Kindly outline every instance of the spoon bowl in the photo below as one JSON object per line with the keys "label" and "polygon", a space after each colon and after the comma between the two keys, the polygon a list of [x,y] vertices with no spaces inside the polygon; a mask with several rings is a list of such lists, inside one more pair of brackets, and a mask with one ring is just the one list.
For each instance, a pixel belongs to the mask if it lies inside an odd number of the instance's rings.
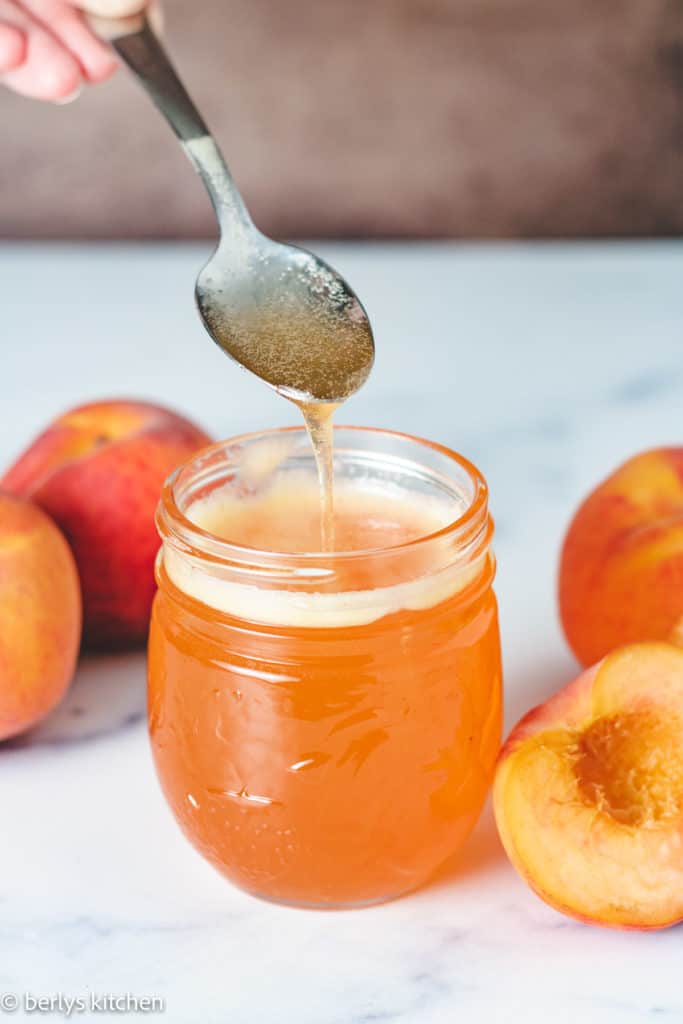
{"label": "spoon bowl", "polygon": [[222,240],[197,278],[195,293],[197,304],[207,331],[223,351],[281,393],[296,400],[340,403],[358,389],[368,376],[374,359],[373,336],[365,310],[344,279],[330,266],[306,250],[274,242],[255,230],[248,237],[249,246],[235,246],[234,239]]}

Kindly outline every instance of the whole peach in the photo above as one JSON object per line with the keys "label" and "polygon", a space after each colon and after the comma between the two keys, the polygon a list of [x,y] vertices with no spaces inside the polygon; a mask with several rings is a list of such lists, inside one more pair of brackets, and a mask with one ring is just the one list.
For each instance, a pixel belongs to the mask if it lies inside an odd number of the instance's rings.
{"label": "whole peach", "polygon": [[146,637],[155,585],[153,566],[159,543],[153,516],[164,480],[175,467],[211,440],[200,428],[170,410],[149,403],[127,400],[110,400],[77,407],[56,420],[31,445],[6,474],[0,485],[16,494],[30,497],[53,517],[71,544],[77,562],[83,596],[84,643],[91,647],[121,648],[140,645]]}
{"label": "whole peach", "polygon": [[81,636],[81,597],[75,561],[66,540],[47,514],[31,502],[0,492],[0,741],[24,731],[49,713],[63,697],[73,677]]}
{"label": "whole peach", "polygon": [[559,574],[559,600],[561,620],[569,644],[583,666],[592,664],[610,651],[629,642],[670,639],[683,624],[683,448],[664,448],[640,453],[620,467],[588,496],[571,521],[563,546]]}

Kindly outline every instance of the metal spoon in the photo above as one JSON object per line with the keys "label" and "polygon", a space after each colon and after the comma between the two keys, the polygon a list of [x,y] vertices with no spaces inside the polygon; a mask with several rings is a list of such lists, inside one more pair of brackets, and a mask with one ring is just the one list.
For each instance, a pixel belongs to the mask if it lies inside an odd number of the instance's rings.
{"label": "metal spoon", "polygon": [[198,276],[195,291],[197,305],[208,333],[224,352],[280,392],[297,401],[341,402],[359,388],[370,372],[374,357],[374,341],[367,314],[352,289],[332,267],[306,250],[270,240],[255,227],[217,145],[177,75],[165,51],[143,16],[120,20],[92,18],[95,29],[106,38],[142,84],[169,123],[209,193],[220,227],[220,238],[215,251]]}

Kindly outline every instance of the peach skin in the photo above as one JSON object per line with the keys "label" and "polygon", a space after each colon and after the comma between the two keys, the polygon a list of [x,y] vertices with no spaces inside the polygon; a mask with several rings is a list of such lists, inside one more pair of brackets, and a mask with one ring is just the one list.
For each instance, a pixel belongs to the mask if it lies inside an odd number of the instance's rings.
{"label": "peach skin", "polygon": [[522,719],[511,733],[498,758],[493,791],[495,816],[503,845],[517,871],[540,897],[560,912],[584,921],[614,928],[660,929],[683,920],[683,651],[667,643],[646,643],[620,648]]}
{"label": "peach skin", "polygon": [[170,471],[211,440],[202,430],[181,416],[153,404],[128,400],[113,400],[84,405],[61,416],[43,432],[9,470],[0,485],[15,494],[30,497],[53,517],[71,544],[77,562],[83,595],[84,643],[93,648],[121,648],[141,645],[146,637],[155,587],[153,566],[159,542],[153,519],[162,484]]}
{"label": "peach skin", "polygon": [[559,574],[559,604],[561,621],[570,646],[582,665],[592,664],[609,652],[626,643],[673,638],[683,625],[683,448],[664,448],[639,454],[620,467],[586,498],[571,522],[562,550]]}
{"label": "peach skin", "polygon": [[31,502],[0,492],[0,741],[26,730],[48,714],[61,700],[73,677],[81,635],[81,598],[77,571],[73,556],[65,539],[57,527],[45,513]]}

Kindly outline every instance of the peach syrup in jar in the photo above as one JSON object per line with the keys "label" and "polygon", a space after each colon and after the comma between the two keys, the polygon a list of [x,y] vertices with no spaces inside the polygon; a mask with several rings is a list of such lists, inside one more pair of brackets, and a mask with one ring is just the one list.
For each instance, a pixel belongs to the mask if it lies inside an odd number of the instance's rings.
{"label": "peach syrup in jar", "polygon": [[321,513],[315,459],[303,429],[272,431],[212,446],[176,472],[165,487],[157,516],[162,539],[149,649],[149,709],[152,746],[158,774],[174,815],[190,841],[218,870],[246,891],[277,901],[312,906],[360,905],[388,899],[422,884],[463,842],[479,815],[492,775],[501,729],[501,668],[486,483],[474,466],[446,448],[400,434],[356,428],[335,429],[335,542],[333,551],[320,551]]}

